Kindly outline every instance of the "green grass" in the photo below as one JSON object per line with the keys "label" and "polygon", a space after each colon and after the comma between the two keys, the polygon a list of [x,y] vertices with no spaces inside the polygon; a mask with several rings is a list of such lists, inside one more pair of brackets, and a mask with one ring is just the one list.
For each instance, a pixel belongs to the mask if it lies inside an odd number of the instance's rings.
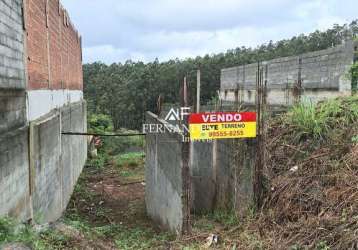
{"label": "green grass", "polygon": [[[110,155],[114,156],[124,152],[129,148],[134,147],[139,149],[143,149],[145,141],[143,136],[131,136],[129,137],[108,137],[102,138],[103,144],[102,150],[103,150]],[[126,134],[131,133],[138,133],[137,131],[121,130],[120,131],[116,131],[116,133]]]}
{"label": "green grass", "polygon": [[81,175],[78,180],[76,185],[75,186],[74,190],[74,194],[80,194],[81,196],[81,198],[86,199],[88,201],[94,200],[93,199],[95,195],[93,192],[89,191],[87,187],[86,186],[86,181],[85,177]]}
{"label": "green grass", "polygon": [[358,62],[355,62],[351,67],[349,71],[349,79],[351,80],[352,84],[352,90],[355,92],[357,92],[358,88]]}
{"label": "green grass", "polygon": [[135,249],[155,249],[159,246],[164,244],[166,242],[170,241],[173,237],[169,234],[164,233],[158,234],[150,229],[146,229],[137,227],[139,228],[126,229],[122,228],[121,230],[116,233],[114,237],[116,246],[120,249],[126,250]]}
{"label": "green grass", "polygon": [[20,224],[20,223],[12,219],[8,218],[0,218],[0,246],[7,243],[20,243],[30,247],[36,250],[59,249],[64,249],[68,241],[68,238],[60,234],[50,230],[46,230],[42,232],[37,232],[29,225]]}
{"label": "green grass", "polygon": [[143,164],[144,154],[143,152],[135,152],[131,153],[121,154],[115,157],[115,161],[117,166],[120,167],[136,167]]}
{"label": "green grass", "polygon": [[208,215],[209,219],[211,219],[221,224],[229,227],[232,226],[239,225],[239,221],[237,216],[234,211],[216,210],[213,213]]}
{"label": "green grass", "polygon": [[345,115],[347,118],[347,123],[349,124],[354,123],[358,121],[358,94],[344,99],[345,106],[347,107],[347,112],[346,110]]}
{"label": "green grass", "polygon": [[98,168],[102,168],[106,165],[110,158],[108,154],[106,152],[100,151],[97,156],[96,158],[88,158],[86,164],[86,166],[94,167],[100,169]]}
{"label": "green grass", "polygon": [[299,139],[313,138],[318,141],[327,138],[331,133],[331,131],[342,126],[347,126],[358,121],[358,96],[354,96],[350,97],[329,100],[318,104],[308,101],[304,101],[294,106],[288,116],[288,124],[294,127],[294,131],[296,135],[296,139],[301,140]]}
{"label": "green grass", "polygon": [[357,144],[358,144],[358,135],[356,135],[352,137],[352,143]]}
{"label": "green grass", "polygon": [[78,230],[89,239],[94,240],[98,238],[105,239],[111,239],[119,249],[127,250],[132,249],[155,249],[166,242],[174,240],[174,236],[170,234],[165,232],[157,233],[151,229],[138,226],[139,227],[129,228],[125,226],[114,223],[102,226],[94,226],[90,224],[80,217],[73,216],[66,219],[66,224],[69,225]]}
{"label": "green grass", "polygon": [[338,102],[333,102],[327,106],[330,110],[325,110],[321,108],[318,112],[317,107],[313,102],[303,102],[293,107],[291,117],[290,115],[291,124],[295,126],[297,130],[299,138],[312,136],[316,139],[321,139],[327,132],[329,128],[328,125],[328,121],[330,117],[329,115],[332,111],[336,113],[340,111]]}
{"label": "green grass", "polygon": [[125,179],[129,182],[139,181],[142,181],[144,177],[144,156],[145,156],[143,152],[135,152],[133,153],[121,154],[114,157],[114,163],[118,170],[119,175],[122,177],[127,178]]}

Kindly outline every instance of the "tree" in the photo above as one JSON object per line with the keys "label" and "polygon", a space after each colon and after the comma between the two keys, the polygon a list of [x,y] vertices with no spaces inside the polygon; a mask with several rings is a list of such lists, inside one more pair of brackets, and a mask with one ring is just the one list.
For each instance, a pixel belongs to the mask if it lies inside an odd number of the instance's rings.
{"label": "tree", "polygon": [[124,63],[108,65],[98,62],[84,65],[84,92],[90,113],[105,114],[110,115],[113,121],[115,130],[121,128],[140,129],[144,118],[144,112],[148,110],[155,111],[158,95],[163,96],[165,103],[179,103],[179,97],[180,87],[184,77],[187,75],[191,93],[195,93],[196,71],[200,67],[202,74],[202,102],[206,103],[216,96],[216,92],[220,87],[220,71],[224,68],[273,59],[279,57],[295,55],[307,52],[324,49],[337,45],[349,37],[356,37],[358,33],[358,24],[357,20],[350,24],[336,25],[325,31],[316,31],[308,35],[304,34],[276,42],[271,41],[256,48],[239,47],[235,49],[229,50],[225,53],[216,54],[182,60],[177,59],[161,62],[157,59],[153,62],[148,63],[128,61]]}

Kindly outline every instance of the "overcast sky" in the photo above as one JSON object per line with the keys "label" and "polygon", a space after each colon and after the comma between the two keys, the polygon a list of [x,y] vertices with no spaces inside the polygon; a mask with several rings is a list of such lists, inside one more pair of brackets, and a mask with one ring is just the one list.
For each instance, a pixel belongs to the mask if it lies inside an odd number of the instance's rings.
{"label": "overcast sky", "polygon": [[240,46],[248,46],[253,47],[271,40],[275,41],[304,33],[310,33],[317,29],[322,30],[330,27],[336,23],[341,24],[349,22],[357,18],[358,0],[353,0],[62,0],[63,5],[67,8],[73,22],[80,32],[83,38],[83,53],[85,62],[101,61],[106,63],[123,62],[129,59],[136,61],[140,60],[148,62],[157,58],[161,61],[171,59],[193,57],[200,55],[222,52]]}

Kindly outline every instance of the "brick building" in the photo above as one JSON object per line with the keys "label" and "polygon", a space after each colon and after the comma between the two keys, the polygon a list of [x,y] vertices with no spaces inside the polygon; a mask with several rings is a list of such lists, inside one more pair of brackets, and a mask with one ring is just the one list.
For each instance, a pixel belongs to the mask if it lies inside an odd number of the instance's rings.
{"label": "brick building", "polygon": [[87,150],[86,137],[71,137],[60,134],[64,131],[86,132],[86,106],[83,97],[82,53],[81,48],[81,38],[71,21],[67,12],[58,0],[0,0],[0,216],[10,215],[25,220],[32,218],[37,218],[42,221],[53,221],[60,217],[70,198],[73,188],[85,162]]}

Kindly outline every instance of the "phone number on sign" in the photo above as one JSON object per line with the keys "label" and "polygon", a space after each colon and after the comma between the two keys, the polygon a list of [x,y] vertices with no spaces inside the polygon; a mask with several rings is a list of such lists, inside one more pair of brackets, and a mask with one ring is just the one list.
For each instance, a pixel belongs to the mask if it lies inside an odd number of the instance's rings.
{"label": "phone number on sign", "polygon": [[244,136],[244,131],[219,131],[215,132],[209,132],[209,137],[229,137]]}

